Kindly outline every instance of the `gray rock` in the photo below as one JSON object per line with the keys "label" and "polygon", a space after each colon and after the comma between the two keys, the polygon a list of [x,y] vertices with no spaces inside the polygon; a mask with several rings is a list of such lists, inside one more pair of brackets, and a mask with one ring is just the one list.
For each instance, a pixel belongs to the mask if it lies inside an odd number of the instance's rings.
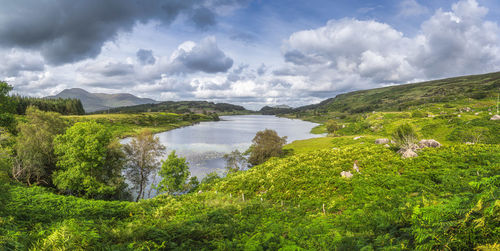
{"label": "gray rock", "polygon": [[424,148],[429,147],[436,148],[441,146],[441,144],[437,141],[433,139],[425,140],[421,140],[418,144],[420,148]]}
{"label": "gray rock", "polygon": [[363,137],[364,136],[358,136],[353,138],[355,140],[357,140]]}
{"label": "gray rock", "polygon": [[390,148],[390,145],[389,144],[385,144],[384,147],[389,148]]}
{"label": "gray rock", "polygon": [[495,115],[491,117],[490,120],[500,120],[500,115]]}
{"label": "gray rock", "polygon": [[385,138],[380,138],[382,139],[377,139],[375,140],[375,144],[388,144],[390,142],[389,139]]}
{"label": "gray rock", "polygon": [[407,149],[407,150],[403,152],[402,157],[403,158],[410,158],[419,156],[416,154],[418,153],[416,153],[411,149]]}
{"label": "gray rock", "polygon": [[341,177],[349,179],[350,178],[352,178],[353,174],[349,171],[345,172],[347,171],[342,171],[341,173]]}

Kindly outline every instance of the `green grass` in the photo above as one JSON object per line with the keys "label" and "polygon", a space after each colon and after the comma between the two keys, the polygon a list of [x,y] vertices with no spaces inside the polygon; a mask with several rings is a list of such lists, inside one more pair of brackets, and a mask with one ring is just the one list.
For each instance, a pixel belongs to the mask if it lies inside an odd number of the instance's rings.
{"label": "green grass", "polygon": [[197,114],[180,114],[156,112],[147,112],[149,113],[125,114],[98,114],[74,116],[65,116],[63,117],[73,123],[92,120],[105,125],[108,126],[114,135],[121,138],[135,135],[140,131],[144,129],[148,129],[155,133],[166,131],[204,121],[213,121],[214,117],[209,115]]}

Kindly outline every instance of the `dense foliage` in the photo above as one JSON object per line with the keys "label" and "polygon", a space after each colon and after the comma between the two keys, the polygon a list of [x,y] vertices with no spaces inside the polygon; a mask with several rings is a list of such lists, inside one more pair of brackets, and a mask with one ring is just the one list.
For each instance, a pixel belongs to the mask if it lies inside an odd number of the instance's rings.
{"label": "dense foliage", "polygon": [[[136,203],[94,201],[56,195],[37,187],[27,188],[8,186],[0,196],[5,203],[0,204],[0,245],[3,249],[35,247],[49,249],[53,248],[116,249],[128,250],[139,249],[301,249],[329,250],[333,247],[340,249],[446,249],[461,250],[495,245],[499,237],[500,147],[484,145],[466,145],[424,150],[418,158],[403,160],[391,150],[373,144],[362,146],[358,145],[339,149],[318,151],[291,156],[284,159],[273,159],[248,171],[235,173],[224,179],[218,179],[204,192],[178,196],[162,196]],[[361,172],[350,179],[341,178],[339,174],[342,170],[351,170],[353,161],[358,159]]]}
{"label": "dense foliage", "polygon": [[252,144],[249,150],[250,151],[250,155],[248,159],[248,162],[253,165],[257,165],[262,163],[272,157],[279,157],[283,155],[283,147],[286,143],[286,137],[280,137],[276,131],[269,129],[265,129],[265,130],[257,132],[256,136],[252,139]]}
{"label": "dense foliage", "polygon": [[125,184],[121,174],[125,158],[120,145],[117,141],[113,139],[111,134],[107,128],[95,122],[79,122],[66,130],[65,134],[57,136],[54,140],[54,146],[55,152],[58,157],[57,164],[58,169],[53,175],[53,181],[58,189],[70,194],[92,198],[97,198],[106,199],[119,197]]}
{"label": "dense foliage", "polygon": [[80,100],[79,99],[63,98],[52,99],[48,98],[25,97],[16,95],[12,97],[12,100],[15,104],[16,108],[16,113],[21,115],[25,114],[28,107],[33,106],[43,111],[50,111],[59,113],[65,115],[80,115],[85,114],[85,111]]}
{"label": "dense foliage", "polygon": [[15,148],[17,153],[15,161],[12,168],[12,177],[17,180],[25,183],[29,185],[33,184],[52,185],[52,174],[56,168],[56,157],[54,152],[53,141],[57,135],[64,133],[66,127],[66,123],[58,113],[50,112],[43,112],[33,107],[28,107],[26,111],[26,122],[19,123],[18,128],[18,135]]}
{"label": "dense foliage", "polygon": [[159,192],[166,192],[170,194],[177,192],[183,192],[185,188],[187,179],[190,175],[188,163],[187,163],[185,158],[179,157],[176,154],[173,150],[166,159],[162,161],[162,165],[160,170],[158,174],[162,179],[158,184],[157,188]]}

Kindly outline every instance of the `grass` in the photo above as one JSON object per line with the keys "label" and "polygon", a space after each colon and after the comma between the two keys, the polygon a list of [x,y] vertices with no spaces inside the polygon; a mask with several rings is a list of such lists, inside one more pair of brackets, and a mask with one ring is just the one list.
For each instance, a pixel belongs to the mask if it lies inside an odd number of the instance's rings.
{"label": "grass", "polygon": [[146,112],[148,113],[128,114],[100,114],[71,116],[65,116],[63,117],[73,123],[93,120],[103,124],[107,125],[115,136],[122,138],[136,135],[140,131],[144,129],[148,129],[155,133],[166,131],[185,126],[187,126],[204,121],[212,121],[216,118],[210,115],[196,114],[180,114],[156,112]]}

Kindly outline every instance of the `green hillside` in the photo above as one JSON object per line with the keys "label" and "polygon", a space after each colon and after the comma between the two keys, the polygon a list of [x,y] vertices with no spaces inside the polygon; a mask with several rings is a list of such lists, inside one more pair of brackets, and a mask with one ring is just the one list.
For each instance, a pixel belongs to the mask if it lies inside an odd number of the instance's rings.
{"label": "green hillside", "polygon": [[469,99],[481,100],[489,97],[495,99],[500,87],[500,72],[486,74],[451,78],[426,82],[393,86],[368,90],[356,91],[338,95],[334,98],[331,98],[314,105],[305,106],[294,109],[292,113],[298,113],[310,110],[316,110],[319,112],[325,112],[329,111],[333,112],[358,113],[376,111],[402,111],[415,106],[427,104],[454,102],[458,100]]}

